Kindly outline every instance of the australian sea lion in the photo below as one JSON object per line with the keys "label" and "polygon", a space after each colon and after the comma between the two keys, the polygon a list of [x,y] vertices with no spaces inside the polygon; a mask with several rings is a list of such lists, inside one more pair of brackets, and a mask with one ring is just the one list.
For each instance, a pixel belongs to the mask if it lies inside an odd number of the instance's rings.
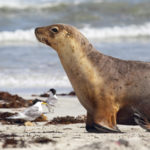
{"label": "australian sea lion", "polygon": [[66,72],[75,91],[78,98],[82,105],[86,108],[87,112],[87,116],[86,127],[87,131],[96,132],[120,132],[116,125],[117,123],[128,124],[132,124],[133,116],[132,107],[136,108],[141,112],[148,118],[150,118],[150,63],[135,61],[128,61],[122,60],[105,55],[96,50],[82,34],[75,28],[69,25],[59,24],[55,24],[50,26],[36,28],[35,33],[38,40],[50,46],[57,51],[58,55],[63,66]]}

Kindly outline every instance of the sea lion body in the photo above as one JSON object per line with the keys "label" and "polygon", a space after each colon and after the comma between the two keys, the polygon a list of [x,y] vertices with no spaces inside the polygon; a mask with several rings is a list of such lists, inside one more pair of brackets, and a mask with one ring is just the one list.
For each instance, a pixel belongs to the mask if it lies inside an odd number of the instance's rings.
{"label": "sea lion body", "polygon": [[133,115],[132,107],[139,109],[143,113],[150,118],[150,99],[150,63],[134,61],[128,61],[122,60],[108,56],[104,55],[95,49],[83,35],[75,28],[71,26],[62,24],[57,24],[53,25],[39,28],[36,28],[35,33],[38,40],[50,46],[57,51],[58,55],[63,66],[75,91],[78,98],[82,105],[86,108],[87,112],[87,116],[86,129],[92,132],[119,132],[119,131],[116,125],[117,123],[128,124],[133,124]]}

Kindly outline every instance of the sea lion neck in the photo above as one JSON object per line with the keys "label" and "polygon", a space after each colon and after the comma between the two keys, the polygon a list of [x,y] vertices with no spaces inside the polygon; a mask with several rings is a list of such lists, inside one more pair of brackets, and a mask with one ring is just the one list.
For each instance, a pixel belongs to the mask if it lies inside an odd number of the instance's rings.
{"label": "sea lion neck", "polygon": [[[68,44],[64,44],[64,46],[60,47],[61,48],[57,50],[58,55],[63,66],[72,84],[74,89],[77,91],[79,90],[77,83],[80,82],[87,80],[91,80],[90,81],[100,85],[100,82],[102,82],[102,80],[100,80],[100,74],[96,71],[96,67],[98,66],[93,66],[93,54],[98,53],[99,60],[100,62],[100,58],[104,55],[100,53],[99,53],[85,37],[81,34],[76,33],[76,35],[72,38],[70,38],[70,42]],[[88,90],[88,86],[87,88],[85,84],[84,87],[80,87],[85,89]],[[78,91],[77,94],[78,96]],[[77,37],[78,35],[78,39]],[[77,80],[78,79],[80,80]]]}
{"label": "sea lion neck", "polygon": [[[70,40],[65,40],[59,41],[59,44],[62,46],[59,46],[57,50],[56,50],[61,60],[65,59],[65,63],[66,62],[70,65],[73,59],[75,62],[75,60],[80,62],[80,59],[85,58],[92,63],[95,60],[92,60],[96,58],[92,57],[95,55],[96,52],[100,62],[100,58],[102,58],[103,54],[96,50],[93,46],[84,35],[79,32],[75,29],[73,27],[72,31],[69,27],[69,29],[64,29],[68,31],[66,32],[69,33],[67,38]],[[97,57],[96,60],[97,62]]]}

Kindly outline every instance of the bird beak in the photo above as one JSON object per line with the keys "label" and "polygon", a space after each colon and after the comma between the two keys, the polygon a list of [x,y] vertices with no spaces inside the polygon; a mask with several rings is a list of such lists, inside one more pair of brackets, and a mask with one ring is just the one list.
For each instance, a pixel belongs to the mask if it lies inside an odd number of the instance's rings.
{"label": "bird beak", "polygon": [[49,105],[45,102],[42,102],[42,104]]}

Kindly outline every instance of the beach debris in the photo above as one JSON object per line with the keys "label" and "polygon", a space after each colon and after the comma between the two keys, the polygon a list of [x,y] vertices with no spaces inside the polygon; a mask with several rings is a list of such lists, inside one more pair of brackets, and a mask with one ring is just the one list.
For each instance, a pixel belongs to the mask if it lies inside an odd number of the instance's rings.
{"label": "beach debris", "polygon": [[27,107],[31,105],[32,104],[32,100],[26,100],[21,97],[17,95],[13,95],[7,92],[0,92],[0,108],[14,108]]}
{"label": "beach debris", "polygon": [[22,148],[26,147],[25,141],[21,140],[23,139],[14,139],[17,137],[18,138],[19,136],[15,134],[5,134],[1,133],[0,136],[0,141],[4,142],[3,143],[2,146],[2,148]]}
{"label": "beach debris", "polygon": [[0,135],[0,139],[8,138],[12,138],[13,137],[14,138],[19,136],[13,133],[11,134],[5,134],[1,133]]}
{"label": "beach debris", "polygon": [[69,96],[76,96],[76,93],[74,91],[70,91],[72,92],[68,93]]}
{"label": "beach debris", "polygon": [[71,116],[59,117],[53,118],[50,122],[46,123],[46,125],[53,124],[53,125],[62,124],[70,124],[81,123],[85,123],[86,119],[86,117],[84,114],[83,116],[79,116],[75,117]]}
{"label": "beach debris", "polygon": [[[76,96],[75,92],[73,91],[72,91],[68,93],[62,93],[56,95],[60,96]],[[34,94],[32,95],[33,97],[37,96],[42,97],[49,97],[49,93],[45,92],[47,93],[45,93],[38,95]],[[53,87],[53,89],[54,89],[54,88]]]}
{"label": "beach debris", "polygon": [[55,144],[57,142],[54,140],[50,139],[46,137],[38,137],[32,142],[36,143],[45,144],[51,143]]}
{"label": "beach debris", "polygon": [[66,93],[56,94],[59,96],[76,96],[75,92],[74,91],[70,91],[72,92]]}
{"label": "beach debris", "polygon": [[25,148],[26,146],[26,145],[25,141],[21,139],[19,140],[18,140],[14,138],[6,138],[5,137],[4,142],[2,146],[2,148]]}
{"label": "beach debris", "polygon": [[43,94],[41,94],[40,97],[49,97],[49,94],[45,93]]}
{"label": "beach debris", "polygon": [[34,144],[32,143],[45,144],[51,143],[54,144],[58,143],[56,141],[47,137],[39,137],[33,138],[33,139],[28,141],[28,143],[26,140],[26,142],[21,138],[18,139],[18,136],[14,134],[9,134],[11,135],[5,134],[1,134],[0,139],[3,143],[2,146],[2,148],[24,148],[28,147],[31,143]]}
{"label": "beach debris", "polygon": [[13,138],[6,138],[4,141],[3,146],[1,147],[6,148],[16,148],[17,146],[18,141]]}

